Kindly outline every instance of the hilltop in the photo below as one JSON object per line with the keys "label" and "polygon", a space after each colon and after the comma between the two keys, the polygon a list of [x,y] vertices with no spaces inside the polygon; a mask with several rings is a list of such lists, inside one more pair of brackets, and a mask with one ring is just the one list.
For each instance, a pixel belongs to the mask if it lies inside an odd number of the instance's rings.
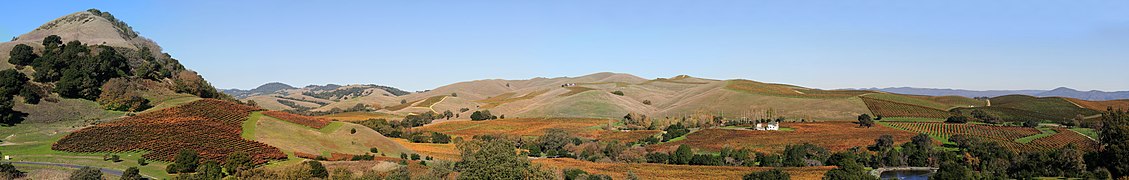
{"label": "hilltop", "polygon": [[6,77],[14,82],[6,90],[12,94],[0,100],[13,101],[10,111],[19,115],[11,122],[46,122],[68,120],[105,121],[128,113],[169,107],[200,98],[232,99],[220,93],[198,74],[186,68],[170,55],[162,52],[162,48],[153,41],[140,35],[127,24],[110,13],[94,9],[66,15],[46,23],[30,32],[19,36],[8,42],[0,43],[0,70],[7,70]]}
{"label": "hilltop", "polygon": [[1065,97],[1085,100],[1100,101],[1122,99],[1129,99],[1129,91],[1116,91],[1110,92],[1094,90],[1088,91],[1080,91],[1065,87],[1061,87],[1051,90],[985,90],[981,91],[975,90],[951,89],[924,88],[902,87],[893,87],[891,88],[863,88],[858,90],[869,90],[903,94],[938,96],[960,96],[972,98],[979,97],[992,97],[1008,95],[1027,95],[1041,97]]}

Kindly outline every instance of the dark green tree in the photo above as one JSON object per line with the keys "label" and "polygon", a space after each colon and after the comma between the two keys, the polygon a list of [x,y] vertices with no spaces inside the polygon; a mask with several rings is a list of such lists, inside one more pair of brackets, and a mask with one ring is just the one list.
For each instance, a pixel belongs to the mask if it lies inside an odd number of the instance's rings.
{"label": "dark green tree", "polygon": [[170,166],[175,165],[177,172],[182,173],[189,173],[196,172],[196,169],[199,165],[199,159],[198,154],[196,151],[189,149],[184,149],[179,152],[174,161],[174,164],[170,164]]}
{"label": "dark green tree", "polygon": [[1101,154],[1102,164],[1105,165],[1112,177],[1120,177],[1129,176],[1129,116],[1126,116],[1126,111],[1122,110],[1114,110],[1111,108],[1107,108],[1107,111],[1102,114],[1102,129],[1099,136],[1101,144],[1104,146],[1104,150]]}
{"label": "dark green tree", "polygon": [[144,178],[139,174],[139,169],[136,167],[130,167],[125,170],[120,178],[120,180],[140,180]]}
{"label": "dark green tree", "polygon": [[204,179],[221,179],[225,176],[221,165],[214,161],[208,161],[204,163],[199,167],[199,173],[196,174],[199,178]]}
{"label": "dark green tree", "polygon": [[857,119],[860,126],[872,127],[874,124],[873,120],[871,116],[867,114],[860,114]]}
{"label": "dark green tree", "polygon": [[224,163],[223,167],[229,175],[238,175],[242,171],[250,170],[254,165],[254,163],[250,156],[245,153],[239,152],[229,154]]}
{"label": "dark green tree", "polygon": [[309,167],[310,168],[310,172],[309,173],[314,177],[320,178],[324,178],[328,177],[328,172],[324,165],[318,161],[307,161],[306,163]]}
{"label": "dark green tree", "polygon": [[975,173],[967,167],[962,165],[955,162],[946,162],[941,165],[937,172],[932,175],[929,179],[946,179],[944,180],[953,179],[977,179]]}
{"label": "dark green tree", "polygon": [[844,161],[843,165],[831,170],[826,172],[823,178],[825,180],[870,180],[877,179],[877,177],[872,176],[866,172],[864,168],[855,161]]}
{"label": "dark green tree", "polygon": [[13,48],[9,54],[10,56],[8,62],[12,64],[20,66],[25,66],[30,65],[39,57],[34,53],[34,49],[32,47],[25,44],[16,44]]}
{"label": "dark green tree", "polygon": [[688,164],[692,159],[694,155],[690,147],[684,144],[682,144],[672,153],[671,154],[670,158],[670,163],[673,164]]}
{"label": "dark green tree", "polygon": [[43,45],[48,48],[52,48],[57,47],[62,44],[62,38],[56,35],[49,35],[43,39],[42,44]]}

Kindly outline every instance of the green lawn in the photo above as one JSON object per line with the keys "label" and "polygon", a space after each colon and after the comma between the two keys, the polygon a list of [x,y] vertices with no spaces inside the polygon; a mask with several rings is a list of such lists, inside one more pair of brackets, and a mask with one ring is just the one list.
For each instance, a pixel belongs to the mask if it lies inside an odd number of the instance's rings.
{"label": "green lawn", "polygon": [[254,135],[255,135],[256,128],[256,124],[259,119],[263,116],[261,112],[253,112],[249,115],[248,120],[247,120],[242,123],[242,130],[241,137],[244,139],[250,140],[254,140],[255,139]]}
{"label": "green lawn", "polygon": [[111,154],[118,155],[124,161],[118,162],[104,161],[103,156],[111,153],[77,153],[52,150],[51,145],[74,130],[73,126],[79,126],[84,124],[80,121],[61,121],[63,122],[18,124],[10,127],[0,127],[0,133],[4,138],[5,145],[0,150],[4,155],[10,156],[13,161],[44,162],[72,164],[120,170],[124,170],[129,167],[138,167],[142,175],[162,179],[172,177],[164,172],[165,166],[169,163],[152,160],[148,160],[149,165],[141,166],[136,161],[144,154],[149,153],[144,151],[137,151]]}
{"label": "green lawn", "polygon": [[1093,139],[1097,139],[1099,138],[1098,133],[1094,129],[1086,128],[1071,128],[1068,130],[1074,131],[1087,136]]}
{"label": "green lawn", "polygon": [[1040,130],[1042,133],[1029,136],[1017,139],[1014,140],[1014,141],[1025,144],[1035,140],[1039,138],[1047,137],[1055,134],[1058,133],[1053,130],[1049,128],[1041,127],[1040,127],[1036,129]]}

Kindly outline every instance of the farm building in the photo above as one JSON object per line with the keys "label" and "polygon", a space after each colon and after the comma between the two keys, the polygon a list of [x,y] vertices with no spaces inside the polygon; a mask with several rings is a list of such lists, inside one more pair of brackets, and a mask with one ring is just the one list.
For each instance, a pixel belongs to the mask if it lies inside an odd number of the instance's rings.
{"label": "farm building", "polygon": [[779,123],[777,122],[770,122],[768,123],[757,123],[754,129],[757,130],[770,130],[774,131],[779,130]]}

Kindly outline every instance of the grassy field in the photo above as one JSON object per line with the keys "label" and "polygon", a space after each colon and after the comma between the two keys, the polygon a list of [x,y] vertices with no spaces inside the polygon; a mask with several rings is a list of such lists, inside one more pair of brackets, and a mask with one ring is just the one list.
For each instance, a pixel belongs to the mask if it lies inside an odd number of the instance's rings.
{"label": "grassy field", "polygon": [[[603,174],[612,176],[615,179],[626,179],[628,171],[643,179],[653,179],[657,180],[676,179],[741,179],[741,177],[749,173],[774,169],[773,167],[747,167],[725,166],[703,166],[681,165],[658,164],[646,163],[605,163],[584,161],[568,158],[544,158],[532,160],[536,164],[540,164],[546,167],[554,169],[558,172],[566,168],[577,168],[593,174]],[[816,167],[788,168],[780,168],[789,174],[792,179],[821,179],[826,172],[834,168],[833,166],[820,166]]]}
{"label": "grassy field", "polygon": [[506,103],[517,101],[521,100],[532,99],[543,94],[548,92],[547,88],[546,90],[541,90],[528,93],[519,97],[512,97],[516,93],[508,93],[477,101],[483,103],[487,103],[479,108],[483,109],[488,109],[499,106]]}
{"label": "grassy field", "polygon": [[1098,132],[1093,129],[1087,128],[1070,128],[1069,130],[1077,132],[1086,136],[1092,139],[1098,139]]}
{"label": "grassy field", "polygon": [[1047,137],[1055,134],[1060,132],[1057,132],[1048,128],[1044,128],[1040,127],[1042,128],[1037,128],[1041,133],[1021,138],[1015,139],[1016,142],[1027,144],[1039,138]]}
{"label": "grassy field", "polygon": [[564,87],[570,91],[560,95],[559,96],[561,97],[570,96],[578,94],[584,92],[596,89],[592,88],[578,86],[572,86],[568,87]]}
{"label": "grassy field", "polygon": [[332,119],[340,121],[351,122],[358,121],[362,121],[370,119],[376,119],[397,120],[405,118],[399,115],[377,112],[343,112],[345,113],[328,114],[330,115],[318,116],[320,117]]}
{"label": "grassy field", "polygon": [[822,122],[820,123],[785,123],[781,125],[796,129],[792,131],[766,131],[721,129],[717,128],[700,130],[687,135],[685,140],[675,141],[654,145],[647,146],[648,150],[659,150],[664,151],[676,149],[678,145],[685,144],[702,151],[711,151],[715,152],[726,146],[734,148],[750,148],[757,151],[766,152],[781,152],[786,145],[805,143],[810,143],[826,147],[834,151],[846,150],[852,147],[864,147],[868,145],[872,145],[879,136],[889,134],[895,137],[896,142],[906,142],[915,134],[887,127],[877,126],[870,128],[860,127],[856,124],[848,122]]}
{"label": "grassy field", "polygon": [[484,135],[488,134],[497,135],[499,134],[521,136],[539,136],[544,134],[547,129],[556,128],[565,130],[577,135],[586,136],[584,135],[593,136],[600,132],[599,128],[589,128],[606,124],[610,120],[602,119],[559,118],[511,118],[509,119],[502,119],[479,121],[447,121],[431,124],[416,128],[418,130],[443,133],[462,137],[469,138],[475,135]]}
{"label": "grassy field", "polygon": [[[400,152],[411,153],[409,149],[394,142],[369,128],[359,125],[341,122],[333,122],[319,130],[265,116],[258,116],[258,119],[249,121],[255,121],[253,136],[255,140],[281,149],[289,155],[294,151],[312,154],[327,154],[332,153],[355,154],[366,154],[370,148],[376,147],[383,153],[390,156],[398,156]],[[350,133],[355,129],[356,133]]]}
{"label": "grassy field", "polygon": [[[0,127],[0,135],[4,136],[0,151],[6,156],[10,156],[13,161],[42,162],[73,164],[121,170],[131,167],[138,167],[145,176],[160,178],[170,178],[163,170],[168,163],[150,160],[146,166],[137,165],[137,159],[147,152],[141,151],[115,154],[121,156],[122,162],[103,161],[102,156],[108,153],[77,153],[52,150],[51,146],[53,142],[57,141],[70,132],[82,126],[85,122],[72,120],[48,123],[26,123],[8,127]],[[45,177],[51,173],[29,171],[31,175],[43,173]]]}
{"label": "grassy field", "polygon": [[155,105],[153,107],[142,112],[148,112],[168,108],[173,107],[190,102],[201,99],[199,97],[187,94],[178,94],[175,96],[163,97],[163,99],[151,99],[151,104]]}
{"label": "grassy field", "polygon": [[422,155],[429,156],[442,160],[457,161],[460,157],[460,152],[456,147],[454,143],[443,144],[425,143],[412,143],[405,139],[395,138],[393,141],[410,149]]}
{"label": "grassy field", "polygon": [[439,96],[434,96],[427,98],[420,102],[414,105],[414,107],[421,107],[428,108],[437,103],[441,101],[449,95],[441,95]]}

